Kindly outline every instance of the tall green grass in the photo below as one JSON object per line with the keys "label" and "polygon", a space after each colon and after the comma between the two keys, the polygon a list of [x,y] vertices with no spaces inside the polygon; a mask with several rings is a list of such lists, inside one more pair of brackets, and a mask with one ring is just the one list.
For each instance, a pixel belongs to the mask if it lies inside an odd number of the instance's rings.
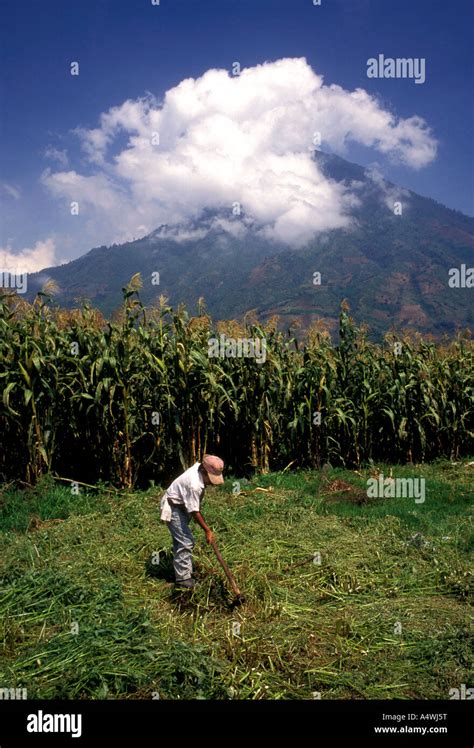
{"label": "tall green grass", "polygon": [[[473,342],[464,335],[444,345],[407,336],[401,339],[389,334],[383,344],[370,343],[363,329],[356,326],[342,306],[338,344],[334,346],[326,333],[313,329],[302,342],[278,330],[274,320],[262,327],[249,317],[242,322],[213,323],[201,307],[201,316],[190,318],[184,309],[172,310],[163,298],[159,308],[146,310],[138,300],[139,278],[134,278],[125,290],[123,308],[110,323],[86,306],[71,313],[57,308],[43,294],[31,305],[5,294],[0,299],[0,480],[24,480],[32,485],[47,472],[92,483],[102,480],[127,488],[167,478],[208,452],[221,454],[229,468],[242,475],[281,469],[290,463],[295,467],[318,467],[328,460],[339,466],[359,466],[371,460],[413,462],[445,457],[455,458],[473,452]],[[261,364],[250,358],[209,358],[208,340],[223,333],[230,337],[266,340],[266,361]]]}

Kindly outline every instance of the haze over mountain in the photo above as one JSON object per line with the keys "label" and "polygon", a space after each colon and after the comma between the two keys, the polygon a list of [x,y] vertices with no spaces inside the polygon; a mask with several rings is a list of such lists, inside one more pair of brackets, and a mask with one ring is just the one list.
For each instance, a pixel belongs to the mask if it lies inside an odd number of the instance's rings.
{"label": "haze over mountain", "polygon": [[184,302],[191,313],[195,313],[197,300],[204,296],[208,312],[216,319],[238,318],[252,308],[262,320],[277,313],[285,323],[297,318],[304,327],[321,318],[330,330],[335,330],[341,300],[347,298],[356,320],[368,323],[373,334],[379,335],[391,328],[408,328],[439,335],[472,325],[472,288],[452,288],[448,285],[450,268],[473,267],[474,219],[383,180],[377,168],[365,169],[336,156],[317,151],[314,157],[326,177],[345,187],[350,184],[354,200],[347,226],[318,234],[300,246],[273,239],[246,220],[243,205],[241,215],[233,215],[231,205],[228,212],[204,212],[198,220],[182,229],[163,225],[145,237],[119,245],[97,247],[73,262],[29,275],[27,297],[31,299],[49,277],[58,284],[55,300],[62,306],[76,306],[79,299],[88,299],[107,316],[120,305],[123,287],[135,273],[141,273],[143,285],[140,295],[145,305],[155,304],[162,293],[173,306]]}

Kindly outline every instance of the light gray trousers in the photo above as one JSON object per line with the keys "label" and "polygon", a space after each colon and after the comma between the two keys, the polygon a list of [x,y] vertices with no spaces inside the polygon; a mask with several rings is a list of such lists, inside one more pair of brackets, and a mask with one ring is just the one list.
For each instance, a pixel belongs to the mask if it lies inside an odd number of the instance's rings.
{"label": "light gray trousers", "polygon": [[171,506],[172,514],[171,521],[167,523],[173,542],[173,565],[175,574],[176,582],[181,582],[191,577],[193,572],[192,559],[192,553],[195,543],[194,537],[189,527],[190,518],[185,511],[186,510]]}

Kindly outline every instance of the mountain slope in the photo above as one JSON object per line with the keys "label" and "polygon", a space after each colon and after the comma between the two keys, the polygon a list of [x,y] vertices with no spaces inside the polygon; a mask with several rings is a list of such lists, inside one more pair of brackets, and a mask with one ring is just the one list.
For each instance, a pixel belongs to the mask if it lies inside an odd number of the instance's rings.
{"label": "mountain slope", "polygon": [[[59,285],[58,304],[71,307],[81,298],[87,298],[107,316],[120,304],[122,288],[135,273],[140,272],[144,283],[140,298],[147,304],[154,304],[161,293],[167,296],[172,306],[182,302],[194,313],[198,297],[205,296],[208,311],[214,318],[234,318],[253,308],[262,319],[278,313],[284,320],[299,319],[304,328],[316,319],[323,319],[330,330],[335,328],[341,299],[348,298],[353,316],[369,324],[376,336],[393,327],[414,329],[439,335],[472,325],[472,288],[449,288],[449,268],[473,267],[474,219],[412,192],[404,191],[375,177],[361,167],[339,158],[318,152],[315,156],[326,174],[335,180],[353,183],[361,203],[354,211],[354,227],[349,230],[335,230],[316,237],[299,250],[269,241],[255,234],[247,233],[241,238],[215,228],[199,237],[179,242],[164,238],[160,229],[141,239],[121,245],[96,248],[77,260],[30,276],[28,296],[32,296],[49,276]],[[394,215],[394,200],[401,200],[403,215]],[[314,285],[313,279],[316,272],[321,273],[321,285]],[[152,273],[159,273],[159,285],[152,284]],[[194,227],[198,230],[207,224],[204,219]]]}

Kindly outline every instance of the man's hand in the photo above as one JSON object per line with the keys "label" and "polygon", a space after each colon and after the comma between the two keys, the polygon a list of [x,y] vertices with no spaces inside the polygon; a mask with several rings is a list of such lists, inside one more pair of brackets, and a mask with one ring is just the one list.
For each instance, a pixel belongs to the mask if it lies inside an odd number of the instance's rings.
{"label": "man's hand", "polygon": [[213,533],[209,528],[206,532],[206,539],[209,544],[212,544],[214,541],[214,535]]}
{"label": "man's hand", "polygon": [[211,530],[206,523],[201,513],[199,512],[193,512],[192,515],[197,523],[201,526],[205,533],[207,542],[210,544],[214,541],[214,535]]}

